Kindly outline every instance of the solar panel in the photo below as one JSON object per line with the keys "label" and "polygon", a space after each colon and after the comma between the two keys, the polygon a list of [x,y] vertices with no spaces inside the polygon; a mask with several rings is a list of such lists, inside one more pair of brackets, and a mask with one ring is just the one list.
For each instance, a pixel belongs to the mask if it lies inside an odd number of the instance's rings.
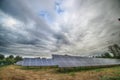
{"label": "solar panel", "polygon": [[101,66],[99,65],[103,66],[108,65],[113,65],[120,64],[120,60],[118,59],[111,59],[97,58],[82,57],[74,56],[70,56],[64,55],[66,56],[60,55],[53,55],[53,58],[56,64],[60,67],[73,67],[88,66]]}
{"label": "solar panel", "polygon": [[55,66],[56,65],[52,59],[48,59],[42,58],[43,59],[39,58],[24,58],[23,61],[20,61],[16,63],[17,65],[28,66]]}
{"label": "solar panel", "polygon": [[57,65],[59,67],[73,67],[88,66],[97,66],[112,65],[116,65],[120,64],[120,59],[111,59],[99,58],[95,58],[83,57],[75,56],[61,55],[52,55],[52,58],[48,59],[44,58],[24,58],[23,61],[20,61],[16,63],[17,65],[28,66],[56,66]]}

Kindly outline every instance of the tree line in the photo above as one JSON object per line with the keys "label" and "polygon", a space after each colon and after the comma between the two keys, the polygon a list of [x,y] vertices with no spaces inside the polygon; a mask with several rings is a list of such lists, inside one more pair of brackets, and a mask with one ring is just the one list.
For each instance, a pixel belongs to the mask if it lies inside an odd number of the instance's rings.
{"label": "tree line", "polygon": [[13,64],[17,62],[22,60],[23,58],[20,56],[13,57],[15,56],[11,55],[8,55],[10,56],[6,57],[2,54],[0,54],[0,65],[8,65]]}

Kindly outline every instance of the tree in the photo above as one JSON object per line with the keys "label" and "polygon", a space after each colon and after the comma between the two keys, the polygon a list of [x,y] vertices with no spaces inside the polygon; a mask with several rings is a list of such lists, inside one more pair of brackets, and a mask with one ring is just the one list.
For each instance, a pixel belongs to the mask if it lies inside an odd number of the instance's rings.
{"label": "tree", "polygon": [[108,46],[109,51],[113,54],[115,58],[120,58],[120,46],[116,44]]}
{"label": "tree", "polygon": [[9,64],[14,64],[15,62],[14,58],[11,58],[7,57],[6,59],[6,63]]}
{"label": "tree", "polygon": [[4,55],[0,54],[0,60],[3,60],[5,58]]}
{"label": "tree", "polygon": [[112,56],[107,52],[105,53],[100,57],[105,58],[112,58]]}
{"label": "tree", "polygon": [[0,65],[8,65],[16,63],[18,61],[22,60],[22,57],[18,56],[14,57],[13,55],[9,55],[8,57],[3,56],[5,55],[0,54]]}
{"label": "tree", "polygon": [[13,59],[14,57],[15,56],[12,55],[8,56],[8,58]]}
{"label": "tree", "polygon": [[6,60],[7,64],[14,64],[15,63],[14,56],[12,55],[8,55],[10,56],[6,57]]}
{"label": "tree", "polygon": [[18,56],[15,57],[15,62],[17,62],[23,59],[21,58],[23,57]]}

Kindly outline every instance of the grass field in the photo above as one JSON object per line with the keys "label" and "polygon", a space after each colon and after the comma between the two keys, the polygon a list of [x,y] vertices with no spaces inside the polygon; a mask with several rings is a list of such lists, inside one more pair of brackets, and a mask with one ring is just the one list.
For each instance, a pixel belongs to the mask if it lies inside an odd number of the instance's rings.
{"label": "grass field", "polygon": [[57,70],[59,69],[55,67],[53,68],[48,67],[44,68],[37,67],[37,68],[32,67],[30,68],[18,66],[12,65],[8,65],[10,66],[6,66],[0,67],[0,80],[120,80],[120,66],[113,67],[109,68],[101,68],[97,69],[85,70],[74,71],[70,72],[62,73]]}

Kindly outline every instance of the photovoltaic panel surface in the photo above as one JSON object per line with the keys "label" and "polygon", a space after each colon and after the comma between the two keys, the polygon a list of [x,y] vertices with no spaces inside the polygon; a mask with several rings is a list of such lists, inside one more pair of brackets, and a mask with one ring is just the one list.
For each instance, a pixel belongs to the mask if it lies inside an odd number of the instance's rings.
{"label": "photovoltaic panel surface", "polygon": [[95,58],[83,57],[75,56],[61,55],[52,55],[52,58],[48,59],[44,58],[24,58],[23,61],[20,61],[16,63],[17,65],[28,66],[51,66],[66,67],[78,67],[93,66],[99,66],[114,65],[119,65],[120,63],[120,59],[114,59],[100,58]]}
{"label": "photovoltaic panel surface", "polygon": [[120,59],[112,59],[100,58],[96,58],[82,57],[75,56],[61,55],[53,55],[53,59],[56,64],[60,67],[74,67],[89,66],[99,66],[112,65],[116,65],[120,64]]}

